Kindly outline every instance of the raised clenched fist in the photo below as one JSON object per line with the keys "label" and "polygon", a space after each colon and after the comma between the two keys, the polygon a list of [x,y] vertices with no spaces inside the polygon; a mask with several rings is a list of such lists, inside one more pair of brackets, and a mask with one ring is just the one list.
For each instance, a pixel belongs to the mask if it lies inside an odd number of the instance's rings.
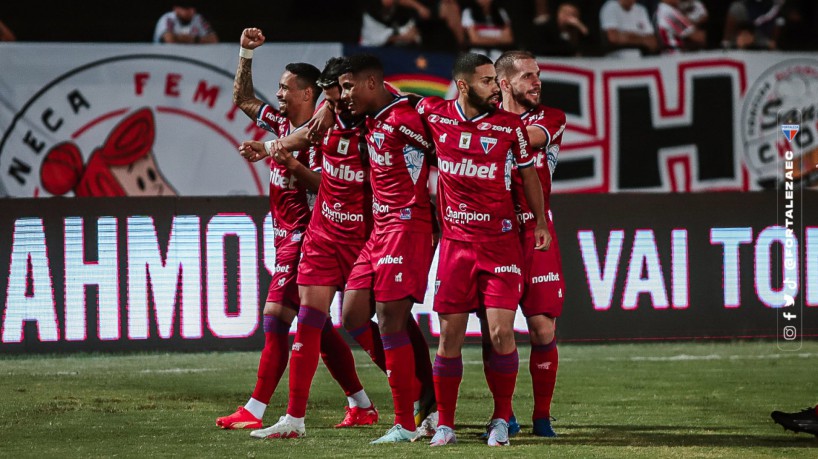
{"label": "raised clenched fist", "polygon": [[265,39],[261,29],[255,28],[247,28],[243,30],[240,41],[241,48],[254,49],[260,46],[264,43]]}

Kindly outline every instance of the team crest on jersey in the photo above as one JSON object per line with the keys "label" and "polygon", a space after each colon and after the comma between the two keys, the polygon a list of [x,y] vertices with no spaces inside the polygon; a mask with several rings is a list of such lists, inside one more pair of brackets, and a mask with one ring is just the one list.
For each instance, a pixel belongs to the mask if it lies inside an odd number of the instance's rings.
{"label": "team crest on jersey", "polygon": [[385,138],[384,134],[381,132],[374,132],[372,136],[373,139],[377,145],[379,149],[381,148]]}
{"label": "team crest on jersey", "polygon": [[349,139],[341,139],[339,142],[337,150],[338,153],[345,155],[347,154],[349,145],[350,143]]}
{"label": "team crest on jersey", "polygon": [[487,137],[481,136],[480,138],[480,142],[482,147],[485,154],[488,154],[493,148],[497,143],[497,139],[491,137]]}
{"label": "team crest on jersey", "polygon": [[468,149],[470,145],[471,137],[471,133],[467,132],[462,132],[460,138],[459,143],[459,147],[462,149]]}

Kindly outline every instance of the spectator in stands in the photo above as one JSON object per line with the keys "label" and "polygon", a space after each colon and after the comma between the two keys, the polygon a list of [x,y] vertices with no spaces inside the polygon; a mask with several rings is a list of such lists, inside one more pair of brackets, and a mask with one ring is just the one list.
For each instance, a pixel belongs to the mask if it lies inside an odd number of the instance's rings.
{"label": "spectator in stands", "polygon": [[510,17],[505,9],[501,8],[494,0],[475,0],[471,5],[463,9],[462,16],[462,25],[466,35],[466,40],[472,52],[483,54],[494,60],[505,50],[514,47],[514,41]]}
{"label": "spectator in stands", "polygon": [[588,48],[589,28],[581,21],[579,5],[573,1],[568,1],[563,3],[558,7],[555,21],[549,20],[542,28],[541,39],[532,44],[532,51],[538,54],[554,56],[577,56],[583,54]]}
{"label": "spectator in stands", "polygon": [[781,17],[782,23],[776,43],[781,50],[814,50],[818,41],[818,37],[815,32],[818,28],[818,6],[814,0],[787,0],[782,10]]}
{"label": "spectator in stands", "polygon": [[698,29],[694,23],[678,9],[681,0],[662,0],[658,6],[655,15],[655,21],[661,43],[662,52],[666,53],[670,53],[700,49],[704,47],[706,43],[706,35],[704,30]]}
{"label": "spectator in stands", "polygon": [[[360,40],[361,46],[415,46],[421,42],[421,36],[417,26],[418,10],[410,7],[403,6],[401,0],[369,0],[365,3]],[[421,11],[428,17],[431,14],[425,6]]]}
{"label": "spectator in stands", "polygon": [[16,38],[12,31],[0,20],[0,41],[16,41]]}
{"label": "spectator in stands", "polygon": [[725,22],[724,34],[722,45],[725,48],[754,49],[776,49],[776,37],[780,24],[780,15],[784,0],[735,0],[730,4]]}
{"label": "spectator in stands", "polygon": [[185,44],[214,43],[218,42],[218,37],[204,17],[197,13],[194,1],[177,1],[173,7],[173,10],[163,15],[157,23],[153,42],[158,43],[174,43]]}
{"label": "spectator in stands", "polygon": [[641,53],[654,53],[657,49],[657,42],[652,24],[648,15],[647,9],[633,0],[608,0],[600,10],[600,24],[603,34],[603,40],[611,56],[623,57],[628,56],[637,56]]}
{"label": "spectator in stands", "polygon": [[421,37],[421,45],[427,49],[446,51],[457,51],[461,49],[464,43],[464,31],[461,25],[461,9],[457,0],[398,0],[399,5],[415,10],[417,17],[417,24]]}
{"label": "spectator in stands", "polygon": [[549,22],[550,18],[549,0],[534,0],[535,15],[532,21],[534,25],[540,26],[545,24]]}
{"label": "spectator in stands", "polygon": [[680,0],[678,8],[697,28],[704,30],[709,17],[708,11],[702,2],[698,0]]}

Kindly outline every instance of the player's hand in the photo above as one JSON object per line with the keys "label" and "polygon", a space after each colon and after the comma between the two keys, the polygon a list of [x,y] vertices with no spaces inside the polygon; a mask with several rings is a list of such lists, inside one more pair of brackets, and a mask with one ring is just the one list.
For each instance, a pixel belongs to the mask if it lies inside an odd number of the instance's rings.
{"label": "player's hand", "polygon": [[298,161],[295,159],[291,152],[284,148],[278,140],[274,140],[271,146],[271,154],[273,159],[276,163],[284,166],[290,169],[295,168]]}
{"label": "player's hand", "polygon": [[550,247],[552,238],[548,229],[546,225],[542,224],[536,227],[534,232],[535,240],[535,250],[544,251],[548,250]]}
{"label": "player's hand", "polygon": [[318,110],[309,122],[307,127],[308,131],[307,135],[310,142],[314,144],[319,144],[328,131],[335,124],[334,114],[331,109],[325,105],[321,110]]}
{"label": "player's hand", "polygon": [[261,30],[257,28],[247,28],[243,30],[240,41],[241,48],[254,49],[260,46],[265,42],[265,38]]}
{"label": "player's hand", "polygon": [[243,157],[249,162],[256,162],[263,159],[267,157],[268,155],[263,143],[258,141],[244,141],[239,147],[239,151],[242,157]]}

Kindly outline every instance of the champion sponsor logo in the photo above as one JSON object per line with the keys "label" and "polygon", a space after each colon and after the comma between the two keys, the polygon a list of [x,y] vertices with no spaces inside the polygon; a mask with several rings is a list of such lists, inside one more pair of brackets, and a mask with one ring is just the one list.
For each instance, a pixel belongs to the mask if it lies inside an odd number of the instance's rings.
{"label": "champion sponsor logo", "polygon": [[549,370],[552,363],[553,362],[545,362],[537,364],[537,369],[544,370]]}
{"label": "champion sponsor logo", "polygon": [[279,238],[283,238],[287,236],[287,232],[285,229],[277,228],[279,227],[274,227],[273,229],[273,233],[274,237]]}
{"label": "champion sponsor logo", "polygon": [[403,256],[396,257],[391,255],[386,255],[378,260],[377,265],[392,265],[403,264]]}
{"label": "champion sponsor logo", "polygon": [[384,141],[385,137],[384,133],[380,132],[376,132],[372,134],[372,138],[375,143],[377,144],[378,148],[382,148],[382,145]]}
{"label": "champion sponsor logo", "polygon": [[501,226],[502,232],[508,232],[512,230],[513,228],[512,221],[508,219],[503,219],[501,223]]}
{"label": "champion sponsor logo", "polygon": [[395,276],[395,282],[402,282],[402,271]]}
{"label": "champion sponsor logo", "polygon": [[292,347],[292,351],[299,351],[302,349],[303,345],[303,343],[298,342],[294,342]]}
{"label": "champion sponsor logo", "polygon": [[390,210],[389,206],[381,204],[375,201],[373,201],[372,207],[373,213],[377,214],[382,213],[388,213]]}
{"label": "champion sponsor logo", "polygon": [[330,207],[328,203],[324,201],[321,206],[322,214],[328,219],[336,223],[357,222],[363,222],[365,217],[361,214],[349,212],[340,212],[341,204],[337,202],[334,206]]}
{"label": "champion sponsor logo", "polygon": [[289,273],[290,271],[290,266],[288,265],[276,265],[275,268],[274,272],[277,273]]}
{"label": "champion sponsor logo", "polygon": [[297,178],[293,176],[287,176],[281,173],[281,171],[277,168],[273,168],[270,173],[270,183],[274,186],[281,189],[285,189],[294,190],[296,187]]}
{"label": "champion sponsor logo", "polygon": [[520,269],[516,264],[512,264],[512,265],[501,266],[495,267],[494,272],[494,273],[498,274],[505,273],[511,273],[520,275],[522,274]]}
{"label": "champion sponsor logo", "polygon": [[456,126],[460,124],[458,121],[453,119],[437,115],[438,114],[430,114],[427,119],[431,123],[437,123]]}
{"label": "champion sponsor logo", "polygon": [[488,213],[482,213],[468,210],[464,204],[461,204],[459,210],[452,209],[450,206],[447,206],[445,215],[445,219],[452,222],[462,224],[469,224],[473,222],[484,222],[491,221],[491,215]]}
{"label": "champion sponsor logo", "polygon": [[365,179],[365,172],[361,170],[358,171],[354,170],[347,165],[343,164],[336,166],[329,162],[325,156],[322,161],[323,173],[328,174],[333,177],[349,182],[363,183]]}
{"label": "champion sponsor logo", "polygon": [[440,159],[438,163],[439,170],[452,175],[468,177],[474,177],[482,179],[495,179],[496,177],[497,165],[493,163],[489,165],[478,166],[469,158],[456,162]]}
{"label": "champion sponsor logo", "polygon": [[545,283],[556,282],[560,281],[560,277],[559,273],[549,272],[549,274],[532,277],[531,282],[532,284]]}
{"label": "champion sponsor logo", "polygon": [[404,125],[400,125],[398,129],[402,133],[414,140],[423,146],[423,147],[428,148],[432,145],[421,135],[413,131]]}
{"label": "champion sponsor logo", "polygon": [[410,208],[403,208],[401,209],[400,210],[400,214],[399,218],[402,220],[411,220],[412,216],[412,209]]}
{"label": "champion sponsor logo", "polygon": [[485,154],[488,154],[494,147],[497,143],[497,139],[490,137],[486,137],[482,136],[480,137],[480,141],[481,147],[482,147]]}
{"label": "champion sponsor logo", "polygon": [[478,130],[489,130],[508,133],[512,133],[512,129],[509,127],[493,125],[493,124],[486,122],[481,122],[477,127]]}

